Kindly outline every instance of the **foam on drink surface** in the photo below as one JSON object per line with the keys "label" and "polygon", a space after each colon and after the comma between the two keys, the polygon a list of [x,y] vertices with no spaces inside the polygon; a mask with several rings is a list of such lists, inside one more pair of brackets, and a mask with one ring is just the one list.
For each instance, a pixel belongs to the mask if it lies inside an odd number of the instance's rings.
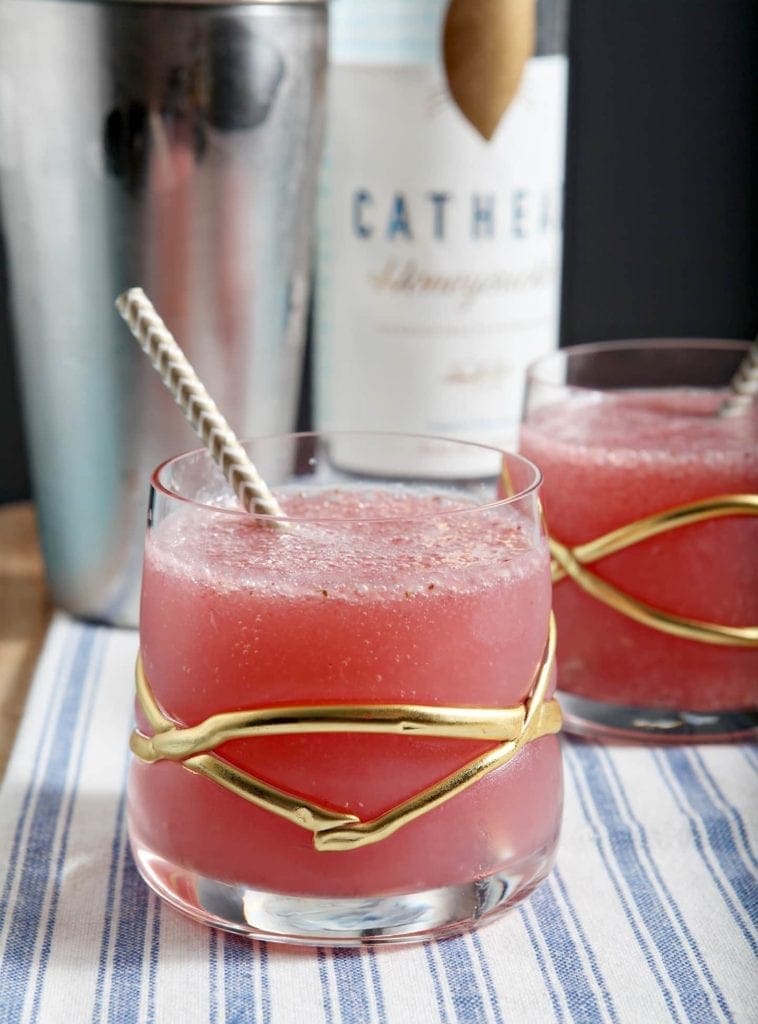
{"label": "foam on drink surface", "polygon": [[545,542],[522,516],[508,507],[482,508],[468,496],[395,485],[391,487],[347,486],[277,491],[276,497],[295,525],[288,531],[274,530],[232,509],[223,494],[208,497],[203,507],[188,505],[172,512],[149,533],[147,557],[151,567],[158,572],[204,584],[219,592],[263,591],[270,596],[332,596],[347,599],[407,597],[412,594],[464,592],[507,579],[514,581],[543,569],[547,554]]}
{"label": "foam on drink surface", "polygon": [[523,432],[532,440],[542,435],[552,448],[580,450],[582,459],[637,465],[648,462],[670,461],[682,464],[733,465],[735,460],[758,460],[758,409],[748,410],[744,416],[720,419],[716,414],[725,397],[726,392],[689,389],[685,388],[613,392],[586,397],[572,395],[568,400],[532,411]]}
{"label": "foam on drink surface", "polygon": [[646,515],[683,503],[719,494],[754,490],[758,479],[758,410],[749,411],[744,417],[722,419],[715,415],[725,395],[720,391],[670,389],[609,392],[601,395],[570,394],[564,401],[533,410],[522,427],[520,447],[523,453],[543,469],[544,477],[543,497],[549,523],[563,542],[580,543]]}

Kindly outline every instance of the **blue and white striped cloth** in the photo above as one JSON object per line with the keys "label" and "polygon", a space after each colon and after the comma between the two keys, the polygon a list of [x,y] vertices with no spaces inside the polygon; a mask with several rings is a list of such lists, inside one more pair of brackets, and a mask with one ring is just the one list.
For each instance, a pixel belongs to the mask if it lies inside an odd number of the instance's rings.
{"label": "blue and white striped cloth", "polygon": [[278,1024],[481,1024],[575,1022],[752,1022],[758,1021],[756,841],[758,755],[747,746],[653,749],[611,748],[566,741],[566,810],[560,855],[553,876],[520,908],[472,935],[409,947],[336,951],[279,947],[245,940],[201,927],[158,902],[140,881],[128,852],[124,827],[124,793],[136,634],[76,623],[59,614],[50,629],[0,799],[0,1020],[3,1024],[107,1022]]}

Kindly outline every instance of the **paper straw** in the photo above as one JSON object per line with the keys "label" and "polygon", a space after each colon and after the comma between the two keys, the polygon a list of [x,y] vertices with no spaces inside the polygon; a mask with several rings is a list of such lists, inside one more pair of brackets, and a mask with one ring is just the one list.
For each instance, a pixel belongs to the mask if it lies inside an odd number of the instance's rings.
{"label": "paper straw", "polygon": [[284,513],[177,343],[141,288],[132,288],[118,297],[115,305],[175,400],[223,473],[244,509],[248,512],[283,517]]}
{"label": "paper straw", "polygon": [[758,394],[758,338],[751,345],[747,353],[730,383],[731,394],[725,399],[718,411],[719,417],[732,417],[745,414]]}

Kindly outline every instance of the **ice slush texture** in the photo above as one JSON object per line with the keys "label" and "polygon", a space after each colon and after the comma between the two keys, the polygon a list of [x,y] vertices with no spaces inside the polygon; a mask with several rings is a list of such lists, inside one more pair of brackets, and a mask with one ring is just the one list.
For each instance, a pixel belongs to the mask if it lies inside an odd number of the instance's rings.
{"label": "ice slush texture", "polygon": [[[508,507],[473,511],[466,497],[394,487],[379,491],[359,488],[281,493],[277,495],[298,526],[286,533],[263,529],[238,515],[188,506],[171,514],[148,534],[141,614],[141,645],[146,675],[162,708],[176,721],[191,725],[216,712],[279,704],[336,703],[408,703],[497,707],[522,702],[543,654],[551,599],[547,545],[536,525]],[[469,881],[549,848],[556,838],[561,804],[560,757],[555,736],[528,743],[516,760],[375,846],[338,853],[315,852],[311,835],[172,763],[134,764],[129,788],[132,837],[170,861],[213,877],[283,892],[345,896],[408,891]],[[494,744],[474,741],[391,736],[318,734],[237,740],[224,744],[216,753],[260,779],[321,804],[369,819],[435,782]]]}
{"label": "ice slush texture", "polygon": [[[584,543],[641,518],[692,501],[732,493],[758,492],[758,410],[729,420],[716,417],[724,393],[681,389],[575,395],[532,412],[522,429],[521,452],[538,464],[544,473],[543,498],[549,529],[560,542],[569,546]],[[554,600],[559,632],[559,688],[585,697],[624,705],[703,711],[751,708],[758,702],[758,650],[719,647],[662,634],[619,614],[582,591],[566,578],[556,584]],[[729,625],[758,624],[758,519],[731,518],[695,524],[649,539],[592,564],[591,571],[632,596],[658,608],[683,616]]]}

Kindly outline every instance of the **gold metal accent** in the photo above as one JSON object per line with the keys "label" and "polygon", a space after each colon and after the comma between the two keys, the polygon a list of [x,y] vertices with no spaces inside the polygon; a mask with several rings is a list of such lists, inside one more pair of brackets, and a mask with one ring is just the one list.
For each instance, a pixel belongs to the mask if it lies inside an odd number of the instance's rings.
{"label": "gold metal accent", "polygon": [[[217,714],[194,726],[182,728],[165,715],[154,699],[139,654],[136,666],[137,700],[154,734],[151,738],[134,729],[130,742],[133,754],[146,763],[167,760],[181,762],[184,767],[207,778],[252,803],[312,832],[315,849],[325,851],[342,851],[378,842],[409,822],[441,804],[512,759],[525,744],[541,736],[559,732],[562,716],[556,700],[545,701],[555,657],[555,624],[552,616],[542,659],[536,670],[529,696],[523,705],[505,708],[455,708],[420,705],[338,705],[278,707]],[[233,738],[316,733],[380,733],[416,737],[431,736],[461,739],[502,741],[495,747],[372,821],[362,821],[355,815],[328,809],[263,782],[207,751]]]}
{"label": "gold metal accent", "polygon": [[658,631],[698,642],[731,647],[758,647],[758,626],[730,626],[685,617],[656,608],[629,595],[589,571],[585,568],[598,560],[660,534],[692,524],[725,517],[758,515],[758,495],[744,494],[727,494],[677,506],[660,513],[646,517],[612,531],[592,541],[570,548],[552,536],[550,541],[553,583],[569,577],[584,591],[621,614]]}
{"label": "gold metal accent", "polygon": [[516,495],[516,490],[514,487],[507,461],[507,457],[503,457],[501,462],[500,485],[504,497],[510,498]]}

